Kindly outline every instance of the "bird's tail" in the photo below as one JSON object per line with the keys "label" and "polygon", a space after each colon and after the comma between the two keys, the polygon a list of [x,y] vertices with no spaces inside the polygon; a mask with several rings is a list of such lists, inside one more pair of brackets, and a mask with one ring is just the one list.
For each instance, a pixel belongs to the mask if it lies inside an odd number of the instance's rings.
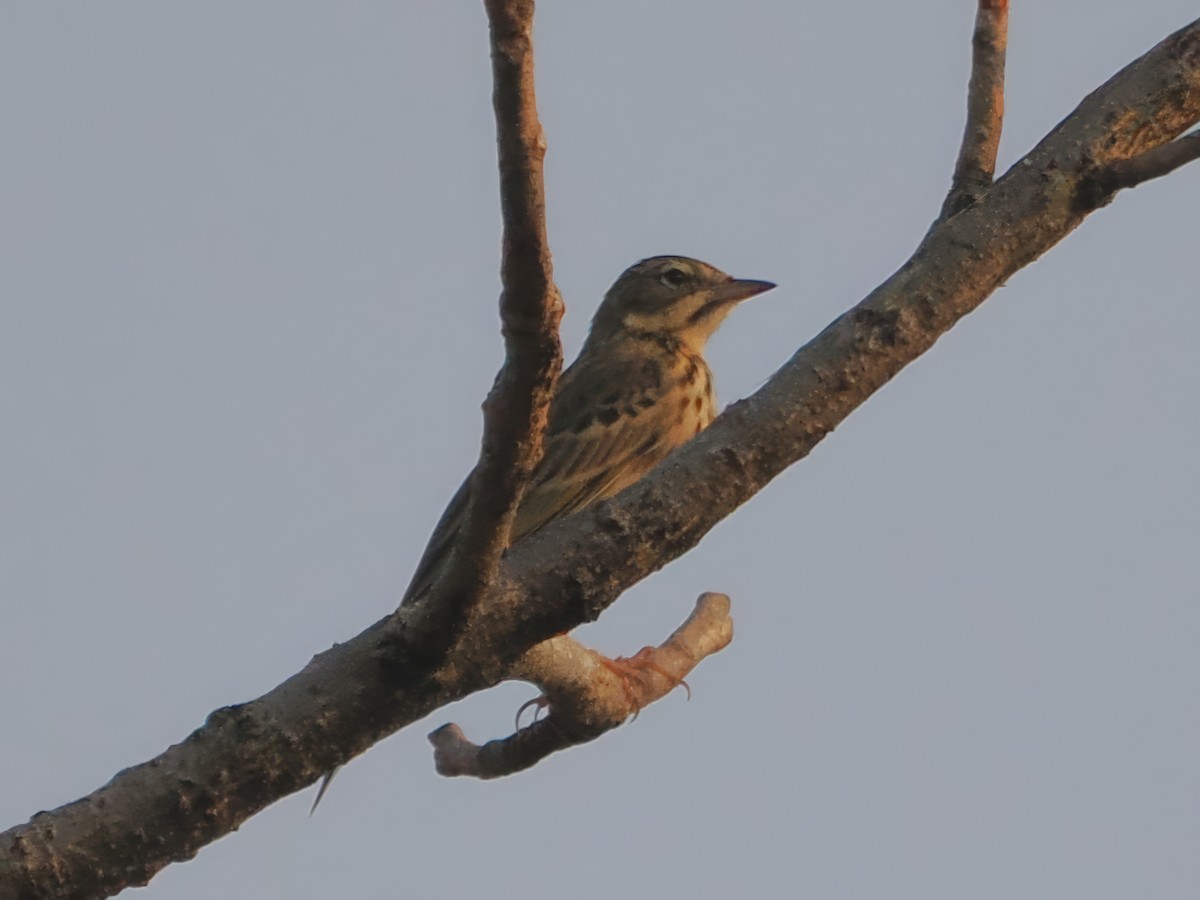
{"label": "bird's tail", "polygon": [[322,780],[315,799],[309,813],[310,817],[314,814],[318,806],[325,794],[330,784],[340,767],[336,767],[325,774]]}

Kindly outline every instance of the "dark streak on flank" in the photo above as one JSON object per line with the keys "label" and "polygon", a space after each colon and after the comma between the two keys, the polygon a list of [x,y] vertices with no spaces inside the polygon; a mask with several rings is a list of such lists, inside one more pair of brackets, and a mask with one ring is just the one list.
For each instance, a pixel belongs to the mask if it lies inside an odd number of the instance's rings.
{"label": "dark streak on flank", "polygon": [[636,455],[645,455],[655,448],[659,443],[661,439],[661,433],[656,429],[635,451]]}

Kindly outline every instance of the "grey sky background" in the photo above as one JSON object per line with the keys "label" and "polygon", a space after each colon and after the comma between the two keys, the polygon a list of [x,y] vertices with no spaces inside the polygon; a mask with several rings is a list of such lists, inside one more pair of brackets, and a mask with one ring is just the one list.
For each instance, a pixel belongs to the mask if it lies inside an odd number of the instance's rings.
{"label": "grey sky background", "polygon": [[[1024,272],[693,552],[631,592],[582,638],[615,655],[664,638],[705,589],[732,594],[737,638],[693,674],[691,703],[678,692],[606,738],[495,784],[440,779],[423,735],[449,719],[479,740],[505,734],[529,687],[507,684],[394,736],[343,770],[314,819],[311,791],[285,800],[150,884],[148,898],[392,896],[954,898],[1194,898],[1200,891],[1200,753],[1197,549],[1197,166],[1126,194]],[[0,408],[1,770],[0,825],[74,799],[187,735],[213,708],[260,694],[394,607],[434,520],[476,455],[480,402],[497,368],[498,211],[485,20],[480,3],[6,3],[0,35]],[[625,266],[649,254],[684,253],[781,287],[737,311],[709,354],[725,402],[751,392],[800,345],[902,263],[941,204],[961,132],[974,4],[968,0],[862,4],[640,2],[544,3],[538,17],[538,67],[555,272],[569,304],[563,339],[573,356],[602,292]],[[1045,0],[1014,4],[1002,168],[1010,165],[1096,85],[1197,13],[1187,0],[1116,4]]]}

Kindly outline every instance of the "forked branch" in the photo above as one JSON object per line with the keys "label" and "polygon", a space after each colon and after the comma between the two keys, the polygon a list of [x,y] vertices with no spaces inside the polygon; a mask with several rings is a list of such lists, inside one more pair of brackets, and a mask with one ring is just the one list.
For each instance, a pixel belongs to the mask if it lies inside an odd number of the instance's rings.
{"label": "forked branch", "polygon": [[940,218],[952,216],[976,201],[993,183],[1004,112],[1004,88],[1008,17],[1008,0],[979,0],[973,40],[972,68],[968,88],[967,119],[950,189],[942,207]]}
{"label": "forked branch", "polygon": [[441,633],[458,625],[486,592],[509,541],[514,516],[531,473],[540,460],[550,401],[563,362],[558,330],[564,306],[553,280],[551,255],[546,231],[543,167],[546,145],[537,110],[534,86],[533,27],[534,0],[486,0],[491,45],[501,207],[503,223],[500,312],[507,357],[483,406],[484,428],[480,457],[471,479],[471,488],[462,523],[433,603],[425,605],[425,615],[442,624]]}
{"label": "forked branch", "polygon": [[[1171,35],[1092,93],[1029,153],[967,208],[936,223],[901,269],[799,351],[751,398],[735,405],[655,471],[617,497],[537,531],[501,559],[485,602],[473,605],[467,626],[433,672],[424,660],[394,658],[390,668],[379,665],[384,631],[404,634],[415,618],[409,607],[314,658],[305,669],[257,700],[217,711],[196,731],[149,762],[120,771],[105,787],[0,834],[0,897],[100,897],[145,882],[171,861],[187,859],[264,807],[312,783],[335,765],[443,705],[498,682],[530,647],[598,616],[622,591],[696,545],[714,525],[814,447],[845,418],[1015,273],[1054,246],[1101,204],[1094,190],[1096,173],[1141,158],[1134,168],[1161,173],[1193,153],[1192,137],[1162,158],[1149,156],[1200,121],[1200,20]],[[1144,173],[1125,176],[1138,184]]]}

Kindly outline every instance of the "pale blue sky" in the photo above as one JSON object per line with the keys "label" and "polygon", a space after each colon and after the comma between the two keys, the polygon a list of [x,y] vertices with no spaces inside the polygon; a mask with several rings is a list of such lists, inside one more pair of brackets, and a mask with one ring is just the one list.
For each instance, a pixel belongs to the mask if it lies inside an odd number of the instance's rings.
{"label": "pale blue sky", "polygon": [[[286,800],[151,883],[146,898],[394,896],[544,898],[790,896],[818,898],[1194,898],[1200,891],[1200,684],[1195,362],[1198,166],[1120,197],[1042,261],[1031,266],[692,553],[629,594],[583,637],[615,655],[663,638],[706,589],[732,594],[737,638],[690,677],[694,700],[673,695],[618,732],[501,782],[448,781],[435,775],[424,733],[451,718],[480,740],[504,734],[530,689],[509,685],[438,714],[351,763],[311,820],[311,792]],[[0,417],[0,550],[2,711],[0,825],[76,798],[188,734],[214,707],[255,697],[394,607],[434,520],[476,455],[480,402],[501,358],[496,318],[498,223],[485,17],[479,3],[220,3],[9,3],[0,33]],[[603,290],[626,265],[649,254],[684,253],[781,287],[737,311],[709,354],[725,402],[751,392],[797,347],[901,264],[941,205],[962,126],[973,2],[857,4],[643,2],[544,3],[537,33],[552,246],[568,310],[563,339],[573,355]],[[1186,0],[1114,4],[1045,0],[1014,4],[1003,167],[1011,163],[1106,77],[1197,14]]]}

